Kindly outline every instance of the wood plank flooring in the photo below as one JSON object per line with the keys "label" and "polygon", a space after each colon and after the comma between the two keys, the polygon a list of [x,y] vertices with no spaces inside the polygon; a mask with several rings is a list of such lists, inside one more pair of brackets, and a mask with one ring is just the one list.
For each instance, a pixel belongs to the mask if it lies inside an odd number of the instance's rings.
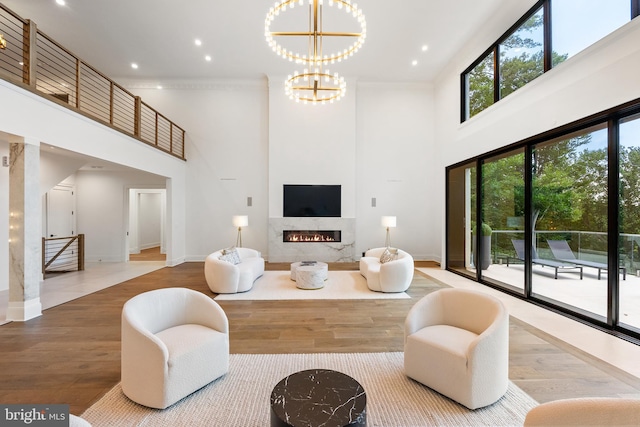
{"label": "wood plank flooring", "polygon": [[155,247],[142,250],[137,254],[129,254],[129,261],[166,261],[166,254],[161,253],[161,248],[159,247]]}
{"label": "wood plank flooring", "polygon": [[[185,263],[176,267],[163,269],[44,311],[42,316],[23,323],[15,322],[0,326],[0,403],[69,403],[72,413],[79,414],[120,381],[120,316],[123,303],[138,293],[163,287],[182,286],[197,290],[213,297],[205,282],[202,263]],[[229,318],[231,353],[375,352],[403,351],[403,324],[407,311],[418,298],[442,287],[417,272],[409,292],[413,299],[392,300],[220,301]],[[640,396],[640,380],[569,346],[524,323],[512,318],[510,329],[510,379],[540,402],[567,397],[590,396]],[[357,264],[331,264],[330,269],[357,269]],[[288,264],[267,264],[269,270],[288,269]]]}

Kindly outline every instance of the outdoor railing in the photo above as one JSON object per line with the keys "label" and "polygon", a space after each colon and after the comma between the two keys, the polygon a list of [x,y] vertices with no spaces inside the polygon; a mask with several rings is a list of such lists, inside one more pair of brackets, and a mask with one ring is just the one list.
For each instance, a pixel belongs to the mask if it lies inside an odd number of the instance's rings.
{"label": "outdoor railing", "polygon": [[58,273],[74,271],[84,271],[84,234],[80,234],[75,236],[52,238],[42,238],[42,270],[44,277],[48,273]]}
{"label": "outdoor railing", "polygon": [[[554,259],[553,255],[546,242],[549,239],[563,239],[567,241],[578,259],[606,263],[608,254],[607,249],[607,232],[599,232],[576,230],[536,230],[535,235],[534,246],[541,258]],[[500,263],[505,261],[508,256],[512,260],[517,257],[511,239],[524,239],[524,230],[493,230],[491,236],[491,257],[493,263]],[[620,256],[621,266],[625,266],[631,274],[640,275],[640,234],[620,233]]]}
{"label": "outdoor railing", "polygon": [[33,21],[23,19],[0,3],[0,32],[6,41],[6,48],[0,51],[0,78],[13,83],[18,83],[67,107],[181,159],[185,159],[184,145],[185,131],[153,108],[85,62],[38,29]]}

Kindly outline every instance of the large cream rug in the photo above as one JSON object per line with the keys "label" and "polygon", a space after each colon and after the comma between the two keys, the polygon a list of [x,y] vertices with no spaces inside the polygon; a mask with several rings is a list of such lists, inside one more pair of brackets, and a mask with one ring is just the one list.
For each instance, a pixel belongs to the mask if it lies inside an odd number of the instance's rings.
{"label": "large cream rug", "polygon": [[224,376],[165,410],[154,410],[135,404],[124,396],[119,385],[115,387],[85,412],[82,416],[95,427],[111,426],[116,427],[131,426],[168,427],[188,426],[235,427],[268,426],[270,417],[270,395],[273,388],[281,379],[290,374],[304,369],[333,369],[352,376],[364,387],[367,398],[367,419],[369,427],[420,426],[521,426],[528,411],[538,403],[511,382],[505,396],[493,405],[473,411],[469,410],[405,376],[403,369],[403,352],[387,353],[339,353],[325,354],[231,355],[230,371]]}
{"label": "large cream rug", "polygon": [[372,291],[367,287],[366,280],[358,271],[329,271],[325,285],[322,289],[306,290],[297,288],[295,281],[290,280],[290,271],[266,271],[262,277],[256,280],[252,289],[246,292],[231,294],[221,294],[215,297],[216,300],[283,300],[306,299],[394,299],[411,298],[405,293],[385,293]]}

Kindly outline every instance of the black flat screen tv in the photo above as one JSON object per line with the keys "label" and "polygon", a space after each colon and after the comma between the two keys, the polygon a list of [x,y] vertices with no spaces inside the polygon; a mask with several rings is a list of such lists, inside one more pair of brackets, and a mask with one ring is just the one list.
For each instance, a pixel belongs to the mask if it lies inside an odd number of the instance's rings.
{"label": "black flat screen tv", "polygon": [[285,184],[283,195],[283,217],[341,217],[341,185],[289,185]]}

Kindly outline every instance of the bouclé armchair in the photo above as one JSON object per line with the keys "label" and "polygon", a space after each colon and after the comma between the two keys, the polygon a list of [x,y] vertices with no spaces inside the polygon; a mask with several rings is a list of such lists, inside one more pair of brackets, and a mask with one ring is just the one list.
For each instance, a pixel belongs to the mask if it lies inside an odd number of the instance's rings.
{"label": "boucl\u00e9 armchair", "polygon": [[471,409],[475,409],[492,404],[506,393],[508,385],[508,343],[509,333],[508,312],[500,300],[484,293],[468,290],[448,288],[433,292],[422,298],[410,309],[405,322],[405,374],[415,380]]}
{"label": "boucl\u00e9 armchair", "polygon": [[227,373],[229,366],[229,336],[228,319],[221,307],[207,295],[187,288],[165,288],[142,293],[132,298],[124,304],[122,315],[121,383],[124,394],[136,403],[153,408],[164,409]]}

